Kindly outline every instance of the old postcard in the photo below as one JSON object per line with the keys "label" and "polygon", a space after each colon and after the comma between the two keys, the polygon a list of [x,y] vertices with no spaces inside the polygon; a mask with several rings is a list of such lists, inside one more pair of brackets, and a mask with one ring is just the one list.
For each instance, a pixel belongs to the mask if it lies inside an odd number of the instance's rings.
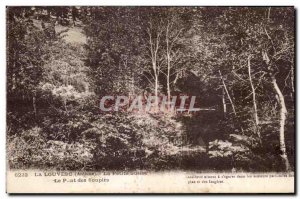
{"label": "old postcard", "polygon": [[7,130],[6,134],[7,193],[214,193],[295,193],[295,145],[295,7],[160,7],[118,6],[114,7],[94,6],[8,6],[6,10],[7,38]]}

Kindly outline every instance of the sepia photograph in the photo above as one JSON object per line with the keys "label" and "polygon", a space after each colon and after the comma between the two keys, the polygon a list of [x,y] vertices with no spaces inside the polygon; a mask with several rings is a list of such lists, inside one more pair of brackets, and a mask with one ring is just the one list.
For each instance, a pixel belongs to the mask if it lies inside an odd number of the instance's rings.
{"label": "sepia photograph", "polygon": [[291,6],[129,6],[6,6],[6,145],[7,193],[14,193],[225,193],[295,193],[295,109],[296,83],[295,60],[296,21],[295,8]]}

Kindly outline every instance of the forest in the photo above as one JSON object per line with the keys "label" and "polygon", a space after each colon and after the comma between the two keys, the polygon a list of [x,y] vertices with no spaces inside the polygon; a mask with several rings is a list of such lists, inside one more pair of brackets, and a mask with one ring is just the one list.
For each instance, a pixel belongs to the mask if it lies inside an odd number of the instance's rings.
{"label": "forest", "polygon": [[[7,30],[6,34],[7,42],[6,53],[7,95],[7,130],[6,134],[7,164],[10,169],[100,170],[186,170],[212,172],[230,171],[265,172],[293,171],[295,162],[295,11],[293,7],[139,7],[63,6],[34,7],[7,7],[6,16]],[[99,101],[104,96],[151,96],[166,96],[169,103],[172,96],[196,96],[196,106],[201,110],[196,112],[182,111],[155,111],[142,112],[125,110],[104,112],[100,110]]]}

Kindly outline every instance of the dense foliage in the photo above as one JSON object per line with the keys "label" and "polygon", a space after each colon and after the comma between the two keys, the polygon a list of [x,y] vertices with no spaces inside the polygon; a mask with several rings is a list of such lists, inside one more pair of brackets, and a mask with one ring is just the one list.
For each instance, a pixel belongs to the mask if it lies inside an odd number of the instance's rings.
{"label": "dense foliage", "polygon": [[[287,7],[281,8],[247,7],[68,7],[8,7],[7,12],[7,143],[8,163],[11,168],[29,168],[82,169],[90,170],[101,169],[173,169],[265,171],[290,170],[294,168],[294,98],[295,94],[294,81],[294,9]],[[98,104],[101,97],[107,95],[123,95],[128,96],[143,95],[146,93],[172,95],[184,94],[198,97],[200,107],[206,109],[197,113],[158,113],[114,112],[104,113],[99,110]]]}

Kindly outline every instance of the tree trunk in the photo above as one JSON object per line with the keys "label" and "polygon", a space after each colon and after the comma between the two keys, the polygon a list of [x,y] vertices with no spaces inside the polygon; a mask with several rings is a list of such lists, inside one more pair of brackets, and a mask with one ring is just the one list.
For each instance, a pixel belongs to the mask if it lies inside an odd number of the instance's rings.
{"label": "tree trunk", "polygon": [[232,109],[235,116],[236,114],[235,106],[229,93],[226,85],[221,72],[219,69],[219,73],[222,81],[223,87],[226,92],[228,98],[232,107]]}
{"label": "tree trunk", "polygon": [[291,97],[293,98],[295,92],[294,83],[294,66],[295,65],[291,64],[291,79],[290,77],[291,81],[292,92]]}
{"label": "tree trunk", "polygon": [[170,73],[171,67],[170,50],[171,50],[169,44],[169,24],[170,26],[169,21],[167,26],[166,33],[166,48],[167,46],[166,50],[167,64],[167,94],[168,110],[170,109],[170,101],[171,97],[170,84]]}
{"label": "tree trunk", "polygon": [[154,85],[154,89],[156,99],[158,96],[158,88],[159,84],[158,79],[160,72],[160,68],[157,62],[158,60],[158,52],[160,45],[160,39],[161,33],[159,30],[156,34],[156,39],[153,41],[151,33],[152,28],[152,24],[150,24],[150,29],[148,30],[149,38],[150,51],[151,55],[152,67],[154,75],[153,76],[155,82]]}
{"label": "tree trunk", "polygon": [[222,90],[222,97],[223,109],[224,117],[226,115],[227,111],[227,107],[226,103],[225,94],[224,87]]}
{"label": "tree trunk", "polygon": [[170,110],[171,93],[170,86],[170,57],[168,53],[167,58],[168,65],[167,68],[168,66],[167,71],[167,94],[168,110]]}
{"label": "tree trunk", "polygon": [[291,168],[290,169],[290,164],[287,156],[285,140],[285,136],[284,131],[286,119],[287,113],[287,109],[285,103],[284,97],[276,81],[275,77],[272,77],[272,83],[275,90],[278,96],[279,101],[280,105],[280,128],[279,132],[280,144],[281,156],[285,165],[286,172],[287,170],[288,172]]}
{"label": "tree trunk", "polygon": [[155,104],[155,110],[157,111],[159,109],[158,106],[158,84],[159,86],[158,79],[158,75],[155,75],[155,101],[156,99]]}
{"label": "tree trunk", "polygon": [[249,79],[251,87],[252,93],[253,103],[254,115],[256,126],[258,126],[259,125],[259,121],[257,108],[256,97],[256,93],[253,83],[251,75],[251,67],[250,58],[251,58],[249,55],[248,60],[248,67]]}
{"label": "tree trunk", "polygon": [[168,110],[170,110],[170,105],[171,97],[170,82],[169,78],[169,74],[168,72],[167,85],[167,93],[168,97],[167,95],[168,106]]}
{"label": "tree trunk", "polygon": [[158,96],[158,85],[159,85],[158,81],[158,77],[155,73],[155,96],[157,100]]}
{"label": "tree trunk", "polygon": [[259,126],[259,120],[257,106],[256,97],[256,93],[253,83],[251,73],[251,61],[250,63],[251,56],[248,56],[248,69],[249,79],[251,87],[252,93],[252,99],[254,114],[255,123],[256,133],[259,139],[260,143],[262,143],[261,138],[261,136]]}

